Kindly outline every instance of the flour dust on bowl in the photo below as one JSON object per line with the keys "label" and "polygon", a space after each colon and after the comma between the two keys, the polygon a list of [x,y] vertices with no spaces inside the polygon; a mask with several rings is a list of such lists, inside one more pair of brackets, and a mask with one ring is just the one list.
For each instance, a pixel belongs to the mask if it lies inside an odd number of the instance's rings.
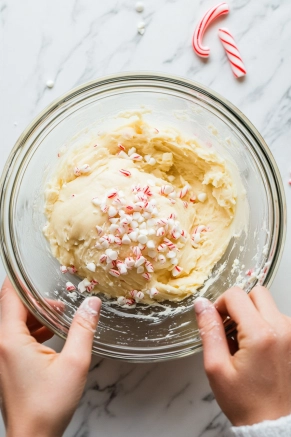
{"label": "flour dust on bowl", "polygon": [[[237,188],[233,232],[210,250],[205,258],[209,259],[219,245],[224,246],[221,256],[200,284],[196,277],[188,286],[184,281],[180,298],[175,276],[170,268],[170,256],[165,262],[170,273],[163,277],[158,274],[154,258],[152,275],[157,279],[157,288],[166,290],[168,280],[171,300],[156,298],[144,289],[137,304],[121,306],[117,301],[131,285],[130,281],[141,281],[131,271],[114,295],[115,277],[109,284],[108,276],[104,277],[103,287],[107,294],[99,294],[103,302],[99,325],[94,338],[93,352],[104,356],[139,362],[149,362],[185,356],[202,349],[193,311],[193,300],[201,294],[213,301],[229,287],[236,284],[249,291],[257,282],[269,286],[275,274],[282,252],[285,235],[285,203],[282,185],[277,167],[267,145],[253,126],[235,107],[213,92],[198,84],[180,78],[146,73],[111,76],[88,83],[61,97],[40,114],[22,134],[11,153],[2,176],[1,187],[1,250],[6,269],[21,298],[33,314],[58,335],[65,338],[76,310],[88,292],[79,293],[77,286],[87,273],[80,269],[80,278],[74,273],[73,266],[63,274],[60,269],[60,262],[51,254],[58,227],[48,229],[48,215],[45,192],[56,174],[56,169],[76,150],[110,136],[116,140],[115,134],[122,126],[140,122],[156,130],[155,142],[164,131],[180,132],[184,138],[193,139],[205,150],[205,156],[209,156],[210,151],[227,163],[227,170],[220,172],[232,174]],[[156,165],[162,165],[160,156],[147,155],[146,147],[142,154],[142,164],[123,156],[126,172],[152,173],[147,164],[153,165],[152,174],[145,176],[154,179],[152,189],[162,212],[171,205],[178,209],[179,221],[186,226],[190,211],[199,211],[196,201],[183,211],[182,201],[190,204],[190,190],[185,201],[176,193],[169,198],[160,181],[166,173],[161,167],[158,174]],[[67,229],[68,219],[73,227],[80,211],[75,208],[66,222],[61,221],[60,230]],[[94,260],[93,264],[87,260],[89,280],[94,278],[94,268],[98,273],[98,261]],[[94,205],[90,205],[90,211],[100,218],[100,200]],[[199,190],[207,191],[215,182],[202,180]],[[179,161],[181,175],[186,164],[177,158],[180,150],[177,146],[174,168]],[[182,238],[177,249],[181,249],[173,266],[181,261],[184,242]],[[135,221],[142,232],[144,218],[136,214]],[[169,173],[169,185],[175,185],[178,178]],[[145,258],[154,253],[155,247],[147,246]],[[65,181],[64,188],[77,178],[78,172],[71,179]],[[78,184],[91,179],[89,175],[80,177]],[[117,178],[111,181],[113,186],[123,183]],[[126,155],[137,153],[125,146]],[[197,172],[195,163],[191,164],[194,177]],[[68,283],[72,283],[76,290],[68,291]],[[150,239],[154,246],[157,234],[154,228],[154,237]],[[54,251],[55,256],[61,260],[63,255]],[[184,186],[179,178],[177,190]],[[124,184],[125,198],[130,196]],[[146,210],[146,220],[153,220],[148,214]],[[83,217],[84,229],[88,219]],[[196,238],[193,249],[200,241]],[[143,266],[139,273],[146,274]],[[178,298],[172,299],[175,290]]]}

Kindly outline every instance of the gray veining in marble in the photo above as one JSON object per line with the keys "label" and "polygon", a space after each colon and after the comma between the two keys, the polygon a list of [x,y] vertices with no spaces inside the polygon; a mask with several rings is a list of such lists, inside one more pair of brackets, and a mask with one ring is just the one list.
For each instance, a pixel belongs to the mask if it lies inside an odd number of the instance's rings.
{"label": "gray veining in marble", "polygon": [[[291,80],[290,76],[291,64],[291,5],[290,0],[229,0],[231,12],[213,25],[205,37],[205,43],[211,47],[211,57],[206,62],[198,58],[192,50],[191,39],[195,25],[203,13],[218,2],[211,0],[144,0],[145,11],[139,15],[135,10],[135,0],[24,0],[0,0],[0,167],[1,171],[15,141],[25,127],[46,105],[72,87],[100,76],[123,71],[153,70],[183,76],[209,86],[230,100],[254,123],[269,145],[277,162],[284,182],[288,208],[291,204],[291,188],[288,184],[291,167]],[[65,437],[121,436],[200,437],[223,437],[229,424],[215,401],[203,370],[202,354],[166,363],[139,365],[94,358],[83,397]],[[229,27],[235,35],[248,71],[244,81],[235,81],[216,32],[219,25]],[[288,217],[288,233],[285,252],[272,291],[279,308],[291,316],[290,221]],[[144,36],[137,33],[137,23],[144,20],[146,26]],[[62,341],[54,338],[50,344],[61,350]],[[45,87],[49,78],[56,83],[52,89]],[[4,279],[4,268],[0,266],[0,280]],[[2,423],[0,437],[5,435]]]}

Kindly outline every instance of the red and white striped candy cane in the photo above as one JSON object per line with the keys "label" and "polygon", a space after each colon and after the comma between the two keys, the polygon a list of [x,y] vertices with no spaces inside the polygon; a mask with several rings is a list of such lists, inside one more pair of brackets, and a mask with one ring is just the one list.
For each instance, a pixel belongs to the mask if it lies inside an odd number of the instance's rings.
{"label": "red and white striped candy cane", "polygon": [[223,45],[230,63],[233,72],[236,78],[242,77],[246,75],[246,70],[239,51],[234,39],[230,31],[226,28],[220,28],[218,32],[219,37]]}
{"label": "red and white striped candy cane", "polygon": [[229,12],[229,6],[224,2],[210,9],[204,16],[197,26],[194,33],[193,38],[193,47],[195,52],[201,57],[208,58],[210,53],[210,48],[206,47],[203,47],[202,42],[203,36],[206,30],[213,21],[220,16]]}

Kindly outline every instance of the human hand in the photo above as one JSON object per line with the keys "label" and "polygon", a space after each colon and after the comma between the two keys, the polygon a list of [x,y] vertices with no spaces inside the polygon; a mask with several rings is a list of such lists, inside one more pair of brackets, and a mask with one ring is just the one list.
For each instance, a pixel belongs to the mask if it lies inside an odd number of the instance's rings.
{"label": "human hand", "polygon": [[83,392],[84,387],[91,360],[91,351],[94,333],[98,322],[101,303],[100,299],[96,297],[87,298],[79,308],[72,323],[65,346],[60,354],[39,343],[51,337],[51,333],[29,314],[17,295],[8,279],[5,279],[0,295],[0,387],[2,398],[2,409],[4,420],[7,430],[7,437],[29,436],[46,437],[57,437],[61,436],[69,423]]}
{"label": "human hand", "polygon": [[[253,289],[249,295],[237,287],[226,291],[213,305],[208,299],[198,298],[194,305],[199,329],[203,345],[204,361],[205,370],[216,399],[222,410],[234,426],[251,425],[266,420],[274,420],[291,413],[291,319],[279,312],[269,291],[262,286],[258,286]],[[233,341],[227,341],[222,320],[229,316],[237,325],[237,338]]]}

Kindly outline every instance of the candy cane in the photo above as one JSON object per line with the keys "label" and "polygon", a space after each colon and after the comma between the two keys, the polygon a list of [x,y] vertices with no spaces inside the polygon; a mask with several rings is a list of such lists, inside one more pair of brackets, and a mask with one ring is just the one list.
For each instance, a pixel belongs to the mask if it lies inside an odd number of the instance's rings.
{"label": "candy cane", "polygon": [[227,28],[220,28],[218,32],[219,37],[223,45],[231,65],[232,70],[236,78],[242,77],[246,75],[246,70],[239,51],[237,46],[231,33]]}
{"label": "candy cane", "polygon": [[229,8],[227,4],[223,2],[215,7],[214,7],[207,12],[197,26],[194,33],[193,38],[193,47],[195,52],[201,57],[208,58],[211,50],[207,47],[203,47],[202,43],[202,39],[206,30],[213,21],[220,16],[229,12]]}

